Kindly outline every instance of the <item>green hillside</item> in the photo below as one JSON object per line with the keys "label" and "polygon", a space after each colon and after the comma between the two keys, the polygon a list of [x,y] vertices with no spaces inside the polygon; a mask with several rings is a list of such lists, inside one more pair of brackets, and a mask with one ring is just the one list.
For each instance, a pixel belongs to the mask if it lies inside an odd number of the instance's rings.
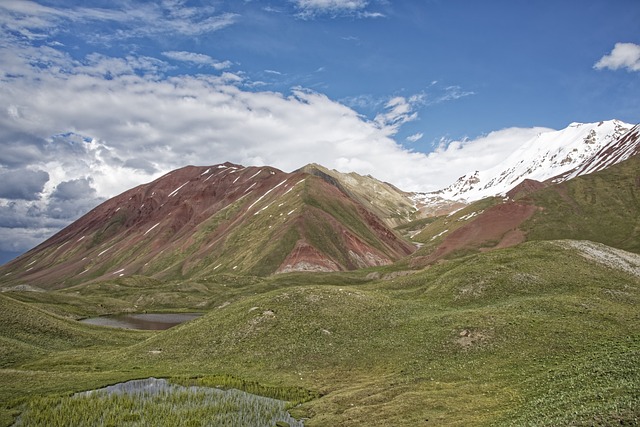
{"label": "green hillside", "polygon": [[[0,371],[0,395],[5,403],[4,421],[27,397],[61,393],[127,378],[202,376],[226,374],[274,387],[307,389],[321,396],[293,410],[296,417],[310,417],[305,426],[416,425],[634,425],[640,418],[640,277],[584,256],[589,243],[573,246],[559,242],[531,242],[512,248],[479,254],[441,263],[410,276],[366,283],[354,276],[301,274],[262,280],[261,284],[236,287],[234,299],[227,304],[225,294],[214,295],[210,311],[200,319],[161,333],[135,334],[127,341],[112,330],[104,330],[104,343],[113,340],[110,352],[98,347],[81,348],[84,334],[74,339],[78,346],[63,346],[43,358],[31,358]],[[2,336],[29,345],[33,344],[15,327]],[[74,330],[62,319],[64,333]],[[32,378],[47,378],[46,387]]]}
{"label": "green hillside", "polygon": [[640,156],[635,156],[627,160],[597,173],[581,176],[559,185],[551,186],[531,194],[528,198],[532,203],[543,208],[521,227],[526,231],[529,240],[574,239],[585,239],[600,242],[640,254]]}

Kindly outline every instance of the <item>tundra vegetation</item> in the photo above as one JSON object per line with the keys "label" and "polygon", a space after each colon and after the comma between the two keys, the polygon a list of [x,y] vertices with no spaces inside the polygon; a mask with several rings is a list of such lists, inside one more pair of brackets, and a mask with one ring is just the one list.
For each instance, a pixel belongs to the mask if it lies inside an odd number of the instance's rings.
{"label": "tundra vegetation", "polygon": [[[76,405],[78,414],[105,412],[119,425],[137,425],[139,412],[117,410],[142,404],[140,399],[92,396],[79,404],[73,394],[131,380],[157,377],[184,386],[232,388],[288,402],[286,409],[306,426],[358,426],[417,425],[478,426],[639,425],[640,416],[640,295],[638,159],[607,170],[523,197],[519,202],[543,207],[521,225],[529,240],[514,247],[491,250],[475,246],[413,271],[408,258],[387,266],[337,273],[292,273],[263,276],[225,273],[162,279],[136,276],[84,283],[62,289],[38,292],[15,289],[0,294],[0,425],[10,426],[18,419],[27,426],[31,416],[63,417],[60,425],[69,425],[73,410],[56,410]],[[164,331],[121,330],[82,324],[76,320],[104,313],[205,311],[200,318]],[[417,235],[425,244],[421,251],[433,250],[445,237],[431,238],[449,227],[451,222],[498,203],[494,198],[449,217],[421,223],[432,235]],[[210,416],[198,397],[180,413],[181,425],[208,425]],[[158,408],[171,407],[178,395],[158,403]],[[631,251],[626,253],[612,251],[603,244]],[[330,235],[317,237],[329,247]],[[587,238],[601,244],[572,240]]]}
{"label": "tundra vegetation", "polygon": [[[11,425],[22,411],[70,401],[71,394],[137,378],[166,377],[184,385],[231,387],[296,403],[290,412],[296,419],[309,418],[304,425],[353,425],[430,424],[451,425],[601,425],[637,423],[640,412],[640,332],[640,277],[587,258],[578,250],[554,242],[529,242],[518,247],[471,255],[441,263],[416,273],[385,280],[366,280],[371,270],[340,274],[291,274],[262,279],[203,280],[179,286],[169,283],[151,289],[144,280],[132,281],[123,278],[99,285],[106,290],[117,285],[116,297],[96,292],[87,297],[75,290],[50,291],[47,298],[36,292],[8,292],[0,295],[3,351],[0,385],[2,425]],[[149,301],[144,308],[157,311],[174,309],[172,294],[197,305],[203,299],[210,301],[206,316],[161,332],[120,330],[81,324],[72,318],[96,313],[96,301],[102,300],[112,310],[129,310],[133,301]],[[185,425],[207,425],[196,411],[182,413]],[[157,301],[143,297],[158,290],[166,296]],[[90,403],[106,409],[109,399]]]}

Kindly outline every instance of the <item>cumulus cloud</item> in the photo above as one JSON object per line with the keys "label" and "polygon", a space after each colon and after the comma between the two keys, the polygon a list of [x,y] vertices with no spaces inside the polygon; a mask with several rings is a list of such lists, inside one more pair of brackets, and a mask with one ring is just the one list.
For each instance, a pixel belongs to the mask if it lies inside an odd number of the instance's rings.
{"label": "cumulus cloud", "polygon": [[78,179],[62,182],[56,186],[55,190],[51,193],[51,198],[61,201],[78,200],[76,199],[86,198],[87,195],[92,195],[96,193],[95,189],[90,186],[91,179],[84,178],[86,179]]}
{"label": "cumulus cloud", "polygon": [[0,183],[3,183],[0,187],[0,198],[15,200],[37,200],[44,189],[44,185],[49,181],[49,173],[40,170],[36,171],[19,169],[21,170],[10,170],[0,172]]}
{"label": "cumulus cloud", "polygon": [[607,68],[607,69],[616,70],[621,68],[625,68],[629,71],[640,71],[640,45],[632,43],[616,43],[611,53],[603,56],[594,66],[594,68],[599,70]]}
{"label": "cumulus cloud", "polygon": [[62,219],[75,220],[106,199],[98,196],[96,191],[92,186],[92,178],[80,178],[59,183],[52,192],[48,201],[46,213],[48,217],[56,219]]}

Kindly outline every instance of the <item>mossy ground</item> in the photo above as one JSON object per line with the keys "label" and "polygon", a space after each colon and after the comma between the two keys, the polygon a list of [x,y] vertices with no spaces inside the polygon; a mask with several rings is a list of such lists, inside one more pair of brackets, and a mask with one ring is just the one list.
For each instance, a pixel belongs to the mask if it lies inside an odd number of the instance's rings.
{"label": "mossy ground", "polygon": [[[551,242],[532,242],[516,247],[443,262],[411,275],[376,281],[366,280],[366,271],[343,274],[291,274],[268,279],[222,276],[191,282],[152,283],[144,280],[118,281],[44,294],[11,293],[3,299],[3,345],[16,343],[12,357],[4,356],[0,377],[0,421],[9,426],[24,404],[32,399],[90,389],[124,380],[151,376],[181,378],[229,374],[273,390],[309,390],[318,396],[293,410],[295,417],[310,417],[304,425],[460,425],[634,425],[640,418],[640,278],[588,261],[578,253]],[[137,300],[139,311],[202,307],[208,313],[199,319],[163,332],[137,332],[85,326],[49,313],[90,314],[100,305],[114,309],[130,309]],[[44,337],[52,345],[37,345]]]}

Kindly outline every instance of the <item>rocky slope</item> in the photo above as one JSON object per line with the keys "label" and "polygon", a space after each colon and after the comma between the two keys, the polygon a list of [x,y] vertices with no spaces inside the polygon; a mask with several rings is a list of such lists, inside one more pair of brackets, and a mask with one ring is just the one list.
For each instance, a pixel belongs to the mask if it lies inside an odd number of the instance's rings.
{"label": "rocky slope", "polygon": [[525,142],[510,156],[498,165],[488,170],[471,172],[461,177],[450,186],[432,194],[448,200],[457,200],[469,202],[492,196],[504,194],[525,179],[543,181],[555,177],[562,176],[567,179],[599,170],[597,166],[605,167],[627,159],[638,143],[638,128],[617,120],[595,123],[574,123],[559,131],[545,132]]}
{"label": "rocky slope", "polygon": [[335,186],[318,177],[301,172],[287,173],[268,167],[247,167],[226,163],[209,167],[189,166],[172,172],[151,183],[139,186],[107,201],[23,256],[3,267],[0,276],[3,283],[33,285],[47,288],[68,286],[85,281],[136,275],[164,278],[196,277],[225,272],[239,274],[264,275],[294,271],[338,271],[388,264],[412,252],[415,247],[399,237],[374,214]]}
{"label": "rocky slope", "polygon": [[588,240],[640,254],[640,156],[634,155],[626,160],[598,171],[558,182],[525,180],[507,193],[507,197],[487,198],[473,203],[463,209],[441,217],[426,225],[413,239],[424,244],[411,260],[414,267],[421,267],[449,257],[511,246],[530,240],[560,240],[565,239]]}
{"label": "rocky slope", "polygon": [[379,217],[389,226],[395,227],[417,218],[420,214],[411,198],[411,193],[404,192],[391,184],[380,181],[370,176],[364,176],[354,173],[343,173],[329,169],[317,164],[309,164],[299,170],[319,177],[338,188],[365,206]]}

